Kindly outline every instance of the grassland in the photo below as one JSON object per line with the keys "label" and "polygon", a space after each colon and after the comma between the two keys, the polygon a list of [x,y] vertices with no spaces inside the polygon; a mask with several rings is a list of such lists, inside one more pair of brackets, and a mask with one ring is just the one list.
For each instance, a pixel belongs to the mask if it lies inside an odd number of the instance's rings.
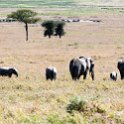
{"label": "grassland", "polygon": [[14,0],[10,1],[6,0],[2,0],[1,2],[0,0],[0,7],[5,8],[18,8],[22,7],[33,8],[43,8],[41,7],[46,8],[53,7],[51,8],[55,7],[53,8],[59,8],[57,7],[61,8],[61,7],[65,8],[69,7],[73,7],[77,4],[72,0],[63,0],[65,1],[57,0],[53,0],[55,1],[49,0],[45,0],[47,1],[41,0],[34,0],[36,1],[32,0],[18,0],[20,1]]}
{"label": "grassland", "polygon": [[[10,10],[21,8],[26,8],[35,9],[36,11],[41,10],[39,11],[43,13],[39,13],[42,15],[63,16],[80,16],[89,14],[89,15],[93,13],[108,12],[118,12],[123,11],[124,2],[123,1],[115,0],[105,1],[107,0],[98,1],[100,0],[44,0],[46,1],[42,0],[17,0],[1,0],[0,3],[0,8],[3,8],[5,12],[8,8]],[[2,13],[1,16],[7,16],[5,15],[9,12],[5,13],[1,12]],[[4,9],[5,7],[6,9]]]}
{"label": "grassland", "polygon": [[[43,29],[39,24],[33,25],[29,25],[29,40],[27,43],[25,40],[25,34],[24,25],[16,22],[12,23],[0,23],[0,58],[0,66],[13,66],[17,68],[19,73],[19,77],[17,78],[13,76],[12,78],[0,77],[0,123],[5,124],[74,124],[123,124],[124,122],[124,81],[121,81],[117,67],[116,68],[118,59],[124,55],[123,48],[124,40],[124,27],[123,23],[124,19],[123,13],[103,13],[99,14],[95,13],[94,14],[82,16],[79,18],[84,19],[99,19],[103,21],[99,23],[67,23],[65,29],[67,33],[61,40],[57,37],[52,37],[51,39],[43,37]],[[87,80],[83,81],[82,77],[79,81],[75,82],[71,80],[68,68],[69,61],[74,57],[80,56],[81,55],[90,56],[94,59],[95,63],[95,81],[91,81],[89,74]],[[86,108],[81,112],[75,111],[73,115],[67,113],[66,108],[70,101],[76,97],[81,97],[86,103]],[[52,82],[50,81],[46,81],[44,73],[45,69],[48,65],[53,65],[57,67],[58,71],[58,79]],[[114,70],[118,72],[118,82],[113,82],[109,80],[109,73]]]}
{"label": "grassland", "polygon": [[54,8],[52,7],[57,8],[73,8],[77,7],[77,8],[90,5],[99,6],[99,5],[104,6],[123,6],[124,4],[124,2],[123,1],[115,0],[107,0],[109,1],[103,0],[102,1],[96,0],[44,0],[46,1],[42,0],[34,0],[36,1],[32,0],[1,0],[0,3],[0,7],[5,8],[18,8],[22,7],[33,8],[47,8],[51,7]]}
{"label": "grassland", "polygon": [[[25,42],[25,33],[24,24],[16,22],[10,23],[0,23],[0,67],[7,66],[13,66],[17,68],[20,76],[17,78],[13,76],[12,78],[0,77],[0,124],[124,124],[124,81],[121,81],[119,73],[117,69],[117,63],[118,59],[124,56],[124,50],[123,46],[124,42],[124,22],[123,7],[115,7],[115,5],[124,5],[116,0],[108,2],[100,2],[97,0],[92,1],[90,0],[74,0],[76,1],[68,0],[62,1],[58,0],[50,1],[52,0],[41,1],[36,0],[35,2],[30,0],[30,2],[26,0],[14,1],[0,0],[0,16],[5,17],[7,14],[20,8],[29,8],[38,12],[39,16],[43,19],[68,18],[79,18],[83,20],[97,19],[102,21],[99,23],[90,23],[86,22],[82,23],[66,23],[65,29],[66,33],[65,36],[60,39],[56,37],[49,38],[43,37],[43,33],[44,29],[40,26],[40,23],[33,25],[29,25],[29,41]],[[95,81],[92,81],[89,75],[86,81],[81,78],[80,80],[75,82],[71,79],[68,68],[69,61],[74,57],[77,57],[81,55],[90,56],[95,60]],[[68,104],[75,98],[80,98],[87,103],[83,111],[76,111],[72,114],[69,114],[66,109]],[[45,68],[50,65],[57,67],[58,73],[58,77],[56,81],[46,81],[44,73]],[[114,70],[118,73],[118,79],[116,83],[109,80],[109,73]]]}

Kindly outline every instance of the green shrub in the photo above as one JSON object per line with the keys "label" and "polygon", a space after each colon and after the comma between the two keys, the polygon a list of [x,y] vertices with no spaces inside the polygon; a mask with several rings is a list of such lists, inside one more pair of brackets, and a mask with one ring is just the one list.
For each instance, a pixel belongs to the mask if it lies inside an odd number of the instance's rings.
{"label": "green shrub", "polygon": [[64,33],[65,35],[64,28],[65,23],[60,21],[55,21],[47,20],[49,21],[45,21],[40,25],[45,28],[44,33],[45,38],[47,35],[50,39],[52,35],[57,36],[59,36],[60,39],[62,35],[63,37]]}
{"label": "green shrub", "polygon": [[74,111],[83,112],[84,111],[86,106],[86,102],[81,99],[80,97],[78,97],[74,98],[73,100],[71,100],[69,104],[68,103],[66,110],[67,108],[67,112],[72,113]]}

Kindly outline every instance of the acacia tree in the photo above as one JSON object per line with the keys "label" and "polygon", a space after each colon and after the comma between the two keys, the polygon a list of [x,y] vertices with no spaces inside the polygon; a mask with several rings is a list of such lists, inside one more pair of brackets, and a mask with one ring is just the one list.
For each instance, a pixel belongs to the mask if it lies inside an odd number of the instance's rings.
{"label": "acacia tree", "polygon": [[63,37],[64,33],[65,35],[64,28],[65,23],[63,22],[56,22],[55,26],[56,24],[55,32],[55,36],[59,36],[60,39],[62,35]]}
{"label": "acacia tree", "polygon": [[45,26],[44,36],[46,37],[47,35],[50,39],[52,35],[57,36],[59,36],[60,39],[62,35],[63,36],[65,33],[63,28],[64,28],[65,23],[60,21],[45,21],[41,24],[44,28]]}
{"label": "acacia tree", "polygon": [[26,36],[26,42],[28,39],[28,24],[35,23],[40,20],[38,19],[40,18],[36,18],[34,17],[38,14],[35,12],[34,12],[31,10],[21,9],[23,10],[18,10],[15,12],[13,12],[7,16],[7,18],[11,18],[15,19],[20,22],[23,22],[25,24]]}
{"label": "acacia tree", "polygon": [[45,38],[47,35],[50,39],[51,37],[54,33],[54,26],[55,28],[54,23],[53,21],[46,21],[41,24],[43,28],[44,26],[45,28],[44,34]]}

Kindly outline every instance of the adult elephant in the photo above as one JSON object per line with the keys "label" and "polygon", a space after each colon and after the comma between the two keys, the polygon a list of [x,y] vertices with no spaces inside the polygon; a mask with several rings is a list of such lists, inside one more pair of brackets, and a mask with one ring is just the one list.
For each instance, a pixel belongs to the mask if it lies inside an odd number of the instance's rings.
{"label": "adult elephant", "polygon": [[11,77],[13,74],[17,76],[18,78],[18,74],[16,69],[11,67],[1,67],[0,70],[0,76],[6,76]]}
{"label": "adult elephant", "polygon": [[121,79],[122,81],[124,78],[124,59],[120,59],[118,62],[117,67],[120,73]]}
{"label": "adult elephant", "polygon": [[94,64],[92,59],[88,57],[89,58],[82,56],[78,57],[80,58],[74,58],[70,61],[69,65],[69,69],[71,76],[73,80],[79,80],[82,75],[83,75],[83,79],[86,79],[88,71],[91,76],[92,80],[94,80]]}

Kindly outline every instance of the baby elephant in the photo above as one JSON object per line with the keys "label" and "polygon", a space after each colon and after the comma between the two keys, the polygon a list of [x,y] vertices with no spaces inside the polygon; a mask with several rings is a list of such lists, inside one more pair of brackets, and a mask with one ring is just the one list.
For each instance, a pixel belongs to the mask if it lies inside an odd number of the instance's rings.
{"label": "baby elephant", "polygon": [[46,80],[50,80],[48,79],[52,80],[56,80],[57,76],[57,69],[55,67],[49,66],[51,67],[47,67],[46,70]]}
{"label": "baby elephant", "polygon": [[18,74],[16,69],[11,67],[3,67],[1,68],[0,69],[0,76],[6,76],[11,77],[13,74],[17,76],[18,78]]}
{"label": "baby elephant", "polygon": [[110,75],[110,79],[114,81],[118,80],[117,79],[117,73],[115,72],[111,72]]}

